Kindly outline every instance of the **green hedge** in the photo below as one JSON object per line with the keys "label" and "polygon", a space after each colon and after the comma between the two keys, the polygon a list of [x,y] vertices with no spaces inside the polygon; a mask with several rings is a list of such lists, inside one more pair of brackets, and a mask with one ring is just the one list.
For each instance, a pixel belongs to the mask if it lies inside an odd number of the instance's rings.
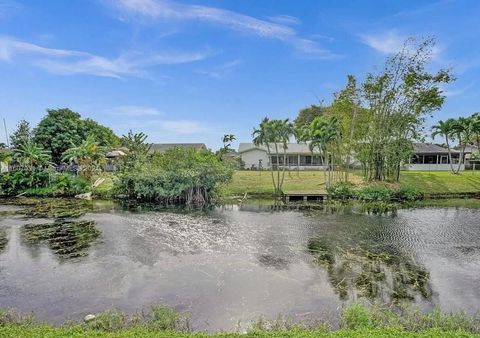
{"label": "green hedge", "polygon": [[419,191],[414,188],[409,186],[405,186],[398,188],[391,188],[383,186],[375,186],[355,187],[352,183],[338,182],[327,188],[327,192],[329,193],[329,197],[334,200],[340,200],[345,201],[354,199],[364,202],[411,202],[422,199],[423,195]]}

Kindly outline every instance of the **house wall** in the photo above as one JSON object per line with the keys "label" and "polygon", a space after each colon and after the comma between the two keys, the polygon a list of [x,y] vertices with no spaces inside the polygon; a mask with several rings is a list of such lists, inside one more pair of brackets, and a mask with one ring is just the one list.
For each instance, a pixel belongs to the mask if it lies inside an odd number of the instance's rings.
{"label": "house wall", "polygon": [[[449,171],[452,169],[451,168],[450,164],[408,164],[404,166],[406,170],[428,171]],[[464,170],[466,165],[462,164],[460,168],[460,170]],[[454,168],[458,168],[458,164],[453,164]]]}
{"label": "house wall", "polygon": [[[259,161],[261,158],[262,162],[262,169],[270,169],[270,162],[266,151],[264,151],[257,149],[251,149],[240,154],[241,159],[245,164],[245,169],[252,169],[252,165],[254,169],[258,169]],[[294,165],[290,165],[285,167],[288,170],[324,170],[327,166],[320,165],[316,166],[316,165],[301,166]],[[284,168],[281,164],[279,168]]]}
{"label": "house wall", "polygon": [[258,169],[260,158],[262,161],[262,166],[264,169],[269,168],[270,163],[267,154],[267,152],[259,149],[251,149],[240,154],[240,156],[242,160],[245,164],[245,169],[251,169],[253,165],[254,169]]}
{"label": "house wall", "polygon": [[8,165],[6,163],[0,162],[0,173],[8,172]]}

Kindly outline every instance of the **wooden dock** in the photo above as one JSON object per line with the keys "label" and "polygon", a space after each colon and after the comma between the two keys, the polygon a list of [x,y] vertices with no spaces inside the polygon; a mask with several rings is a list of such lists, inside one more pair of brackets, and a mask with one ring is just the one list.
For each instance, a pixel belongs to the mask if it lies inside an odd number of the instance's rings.
{"label": "wooden dock", "polygon": [[288,192],[284,192],[285,199],[287,203],[291,201],[305,201],[303,202],[312,201],[324,201],[328,198],[328,194],[326,192],[314,191],[286,191]]}

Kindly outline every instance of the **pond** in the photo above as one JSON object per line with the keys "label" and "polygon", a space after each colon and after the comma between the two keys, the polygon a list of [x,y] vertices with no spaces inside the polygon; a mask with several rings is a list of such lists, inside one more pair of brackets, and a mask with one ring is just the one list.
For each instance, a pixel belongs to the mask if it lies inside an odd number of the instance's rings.
{"label": "pond", "polygon": [[[480,209],[457,207],[426,207],[402,210],[384,215],[367,214],[348,208],[334,212],[329,208],[276,208],[266,205],[223,206],[207,210],[188,210],[175,208],[153,209],[144,207],[126,208],[111,202],[73,202],[51,201],[40,206],[28,203],[0,205],[0,307],[13,307],[23,312],[34,311],[39,319],[58,324],[68,320],[80,320],[87,314],[113,308],[128,312],[145,309],[154,304],[165,304],[190,313],[192,329],[213,331],[243,328],[261,316],[276,318],[278,314],[288,315],[298,320],[316,317],[335,322],[342,305],[357,301],[378,302],[384,304],[414,304],[427,311],[438,305],[445,311],[464,311],[474,314],[480,302]],[[83,203],[79,212],[64,213],[73,204]]]}

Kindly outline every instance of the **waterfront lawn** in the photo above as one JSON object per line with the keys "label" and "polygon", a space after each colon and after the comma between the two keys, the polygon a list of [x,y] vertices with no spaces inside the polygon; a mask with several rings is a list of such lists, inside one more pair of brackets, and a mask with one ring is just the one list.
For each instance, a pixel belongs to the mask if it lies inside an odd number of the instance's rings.
{"label": "waterfront lawn", "polygon": [[[232,181],[226,186],[226,194],[233,196],[241,196],[247,193],[250,195],[268,195],[269,197],[274,193],[272,180],[270,171],[251,171],[246,170],[242,171],[237,171],[234,173]],[[283,191],[321,192],[326,192],[325,188],[324,171],[286,171],[284,180]],[[351,174],[352,181],[356,183],[361,183],[361,177],[357,175]]]}
{"label": "waterfront lawn", "polygon": [[78,338],[82,337],[111,338],[132,338],[136,337],[149,338],[281,338],[379,338],[392,338],[396,337],[401,338],[461,338],[480,337],[478,335],[461,331],[444,331],[436,329],[431,329],[424,331],[416,332],[406,331],[396,328],[370,329],[346,330],[342,330],[330,332],[326,331],[307,331],[299,330],[281,331],[241,333],[222,333],[211,335],[203,333],[183,333],[167,331],[157,331],[146,328],[138,328],[118,331],[116,332],[105,332],[93,330],[86,330],[80,327],[66,328],[56,328],[48,326],[23,326],[7,325],[0,328],[0,337],[45,338],[63,337]]}
{"label": "waterfront lawn", "polygon": [[[422,171],[401,171],[400,185],[412,187],[420,192],[426,194],[448,194],[480,192],[480,172],[464,171],[457,176],[447,171],[426,172]],[[246,193],[255,196],[270,196],[273,192],[273,186],[270,171],[236,171],[231,182],[226,187],[226,194],[232,196],[242,196]],[[323,171],[290,171],[285,173],[285,179],[283,187],[283,191],[325,192],[325,188],[324,175]],[[355,184],[361,185],[363,182],[359,172],[350,174],[350,181]]]}
{"label": "waterfront lawn", "polygon": [[448,194],[480,192],[480,172],[464,171],[457,175],[452,174],[451,172],[445,171],[428,172],[422,171],[401,171],[401,184],[404,185],[413,187],[423,193],[430,194],[440,194],[444,193]]}

